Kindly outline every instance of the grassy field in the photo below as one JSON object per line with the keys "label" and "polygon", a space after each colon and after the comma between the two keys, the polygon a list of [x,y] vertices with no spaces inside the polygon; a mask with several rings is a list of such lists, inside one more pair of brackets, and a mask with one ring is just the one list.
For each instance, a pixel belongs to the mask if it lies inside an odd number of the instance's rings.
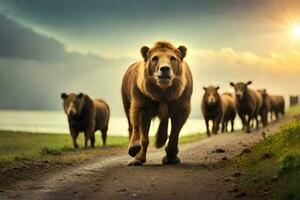
{"label": "grassy field", "polygon": [[288,113],[293,115],[298,114],[300,113],[300,105],[296,105],[298,106],[294,106],[290,108],[289,107]]}
{"label": "grassy field", "polygon": [[242,176],[236,180],[236,184],[245,191],[263,191],[261,192],[272,194],[272,199],[300,199],[300,122],[295,120],[282,127],[279,133],[269,137],[261,143],[254,146],[249,154],[244,154],[233,159],[231,167],[237,171],[241,172]]}
{"label": "grassy field", "polygon": [[[47,155],[54,155],[64,153],[72,150],[71,139],[70,134],[56,134],[34,133],[12,132],[8,132],[2,131],[0,134],[0,163],[5,163],[23,159],[38,158],[43,157]],[[116,136],[108,136],[107,141],[107,146],[112,148],[115,147],[127,147],[128,143],[128,137]],[[202,139],[206,137],[204,134],[198,134],[200,133],[181,137],[180,142],[181,144],[190,142]],[[102,141],[99,134],[96,134],[96,149],[101,150],[102,146]],[[84,142],[83,134],[79,134],[78,143],[81,148],[84,146]],[[150,138],[151,143],[154,143],[154,138]],[[82,149],[78,151],[85,151]]]}

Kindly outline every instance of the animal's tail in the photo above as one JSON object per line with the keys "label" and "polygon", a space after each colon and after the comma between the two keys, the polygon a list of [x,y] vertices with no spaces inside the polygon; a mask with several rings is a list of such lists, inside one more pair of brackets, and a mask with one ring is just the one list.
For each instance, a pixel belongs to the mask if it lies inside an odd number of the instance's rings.
{"label": "animal's tail", "polygon": [[156,140],[155,144],[156,148],[160,148],[164,146],[168,138],[168,121],[170,120],[166,119],[162,119],[164,120],[161,120],[156,134]]}

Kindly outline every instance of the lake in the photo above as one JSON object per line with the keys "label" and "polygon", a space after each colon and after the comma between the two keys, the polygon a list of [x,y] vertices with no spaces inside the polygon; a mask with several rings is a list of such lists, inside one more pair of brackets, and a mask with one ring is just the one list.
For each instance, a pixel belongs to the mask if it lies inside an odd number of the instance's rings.
{"label": "lake", "polygon": [[[0,111],[0,130],[19,131],[29,132],[44,133],[54,133],[58,134],[69,133],[67,118],[63,111]],[[112,117],[110,120],[108,134],[118,136],[128,136],[128,126],[126,117],[122,118]],[[200,118],[197,119],[193,118],[192,119],[188,119],[182,130],[180,135],[187,135],[200,132],[203,133],[206,131],[204,120]],[[153,120],[150,130],[150,134],[151,136],[155,135],[158,125],[159,120]],[[238,122],[237,128],[241,127],[239,120],[235,120]]]}

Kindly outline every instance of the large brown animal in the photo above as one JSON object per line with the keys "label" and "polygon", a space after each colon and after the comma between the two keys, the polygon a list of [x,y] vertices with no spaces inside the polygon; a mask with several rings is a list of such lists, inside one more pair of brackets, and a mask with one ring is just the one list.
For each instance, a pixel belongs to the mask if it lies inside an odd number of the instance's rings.
{"label": "large brown animal", "polygon": [[258,127],[258,121],[257,117],[259,113],[262,103],[262,98],[261,94],[257,91],[249,88],[247,87],[253,82],[251,81],[250,81],[246,83],[241,82],[237,83],[230,82],[230,85],[235,88],[236,102],[236,107],[238,114],[241,119],[243,126],[246,130],[246,132],[250,133],[251,131],[250,127],[250,123],[253,118],[254,120],[255,118],[257,127]]}
{"label": "large brown animal", "polygon": [[100,99],[94,100],[94,101],[87,95],[80,93],[78,95],[73,93],[69,94],[63,93],[62,92],[61,97],[63,100],[63,106],[68,118],[70,133],[72,137],[73,143],[73,148],[78,148],[78,144],[77,144],[76,140],[78,136],[79,132],[84,132],[85,140],[85,149],[88,145],[89,139],[92,147],[94,147],[95,141],[95,131],[100,130],[102,133],[102,137],[103,145],[106,145],[106,141],[109,119],[110,115],[110,111],[109,107],[106,102]]}
{"label": "large brown animal", "polygon": [[149,142],[148,135],[151,119],[157,116],[161,120],[156,135],[156,142],[155,144],[157,148],[164,146],[168,137],[168,125],[169,117],[171,120],[171,131],[166,149],[166,155],[161,162],[164,164],[176,164],[181,162],[177,156],[178,152],[178,140],[179,134],[189,115],[191,110],[191,98],[193,86],[192,75],[187,63],[184,60],[187,49],[183,46],[175,47],[169,42],[159,41],[151,48],[145,46],[141,48],[141,53],[144,60],[132,64],[124,75],[122,83],[122,96],[125,112],[128,119],[129,127],[130,143],[128,149],[129,156],[136,157],[127,164],[130,165],[142,165],[146,160],[146,154]]}
{"label": "large brown animal", "polygon": [[268,123],[268,118],[269,114],[271,111],[271,98],[269,94],[267,93],[266,89],[261,89],[263,90],[258,90],[262,96],[263,100],[262,105],[260,111],[261,120],[264,127],[266,127]]}
{"label": "large brown animal", "polygon": [[284,116],[285,112],[285,101],[283,96],[279,95],[270,95],[271,99],[271,118],[272,120],[274,115],[275,115],[275,119],[278,120],[280,115],[283,116]]}
{"label": "large brown animal", "polygon": [[208,87],[203,87],[203,88],[205,92],[202,99],[201,108],[202,113],[205,121],[207,133],[208,137],[210,134],[209,121],[213,121],[212,132],[213,134],[217,134],[219,129],[219,126],[221,122],[223,114],[222,103],[221,97],[218,92],[219,87],[210,86]]}
{"label": "large brown animal", "polygon": [[228,93],[224,93],[221,95],[222,105],[223,114],[222,121],[222,132],[227,132],[228,123],[230,120],[231,124],[231,132],[235,131],[234,130],[234,121],[236,116],[235,99],[233,95],[234,94]]}

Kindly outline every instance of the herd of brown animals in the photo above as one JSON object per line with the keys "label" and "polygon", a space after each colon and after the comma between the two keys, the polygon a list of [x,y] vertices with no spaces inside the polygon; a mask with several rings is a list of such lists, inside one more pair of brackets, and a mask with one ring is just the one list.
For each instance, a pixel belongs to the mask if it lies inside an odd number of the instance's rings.
{"label": "herd of brown animals", "polygon": [[273,120],[275,114],[275,120],[279,119],[279,115],[284,115],[285,106],[285,102],[283,96],[277,95],[271,95],[266,92],[266,89],[259,90],[255,90],[248,87],[253,81],[250,81],[246,83],[240,82],[236,83],[230,82],[230,85],[234,88],[235,92],[234,94],[227,92],[220,95],[218,91],[219,87],[210,86],[208,87],[202,87],[205,91],[202,101],[201,108],[205,120],[207,131],[208,136],[210,136],[209,122],[210,120],[213,122],[212,131],[213,134],[217,134],[221,123],[221,128],[222,132],[226,132],[228,127],[228,122],[231,122],[231,131],[234,131],[234,121],[237,113],[242,121],[243,129],[250,134],[251,130],[251,121],[254,127],[254,120],[256,123],[256,128],[259,128],[259,125],[267,126],[269,121]]}
{"label": "herd of brown animals", "polygon": [[[141,165],[146,162],[146,155],[149,142],[149,137],[148,137],[151,121],[154,117],[158,117],[160,121],[156,136],[155,146],[158,148],[162,147],[168,142],[165,149],[166,153],[162,160],[162,164],[176,164],[181,162],[178,156],[178,144],[179,134],[191,111],[191,98],[193,90],[193,81],[192,74],[187,63],[184,60],[187,52],[187,48],[183,46],[176,47],[169,42],[159,41],[151,48],[144,46],[141,48],[142,60],[131,65],[123,77],[121,90],[123,103],[124,108],[128,122],[128,128],[130,140],[128,148],[128,154],[134,158],[128,162],[128,165]],[[268,122],[268,113],[274,112],[278,119],[279,113],[284,114],[284,100],[282,96],[276,96],[270,95],[264,90],[254,90],[247,87],[252,82],[244,83],[229,83],[235,90],[235,94],[228,93],[218,94],[219,87],[204,87],[205,93],[203,97],[201,109],[207,126],[207,134],[210,135],[209,124],[209,120],[213,121],[212,133],[216,134],[221,123],[223,132],[227,131],[227,127],[229,120],[231,123],[231,131],[234,131],[234,120],[237,112],[240,117],[247,132],[250,132],[250,124],[252,120],[256,120],[256,126],[259,126],[258,116],[260,116],[261,121],[265,127]],[[103,145],[105,145],[110,114],[110,110],[108,104],[101,99],[93,100],[84,94],[68,94],[62,93],[63,106],[68,118],[70,133],[72,137],[74,149],[78,147],[76,142],[79,132],[84,132],[85,140],[85,147],[87,147],[89,139],[93,148],[95,143],[95,131],[100,130],[102,134]],[[169,118],[171,123],[171,131],[168,138],[168,132]]]}

